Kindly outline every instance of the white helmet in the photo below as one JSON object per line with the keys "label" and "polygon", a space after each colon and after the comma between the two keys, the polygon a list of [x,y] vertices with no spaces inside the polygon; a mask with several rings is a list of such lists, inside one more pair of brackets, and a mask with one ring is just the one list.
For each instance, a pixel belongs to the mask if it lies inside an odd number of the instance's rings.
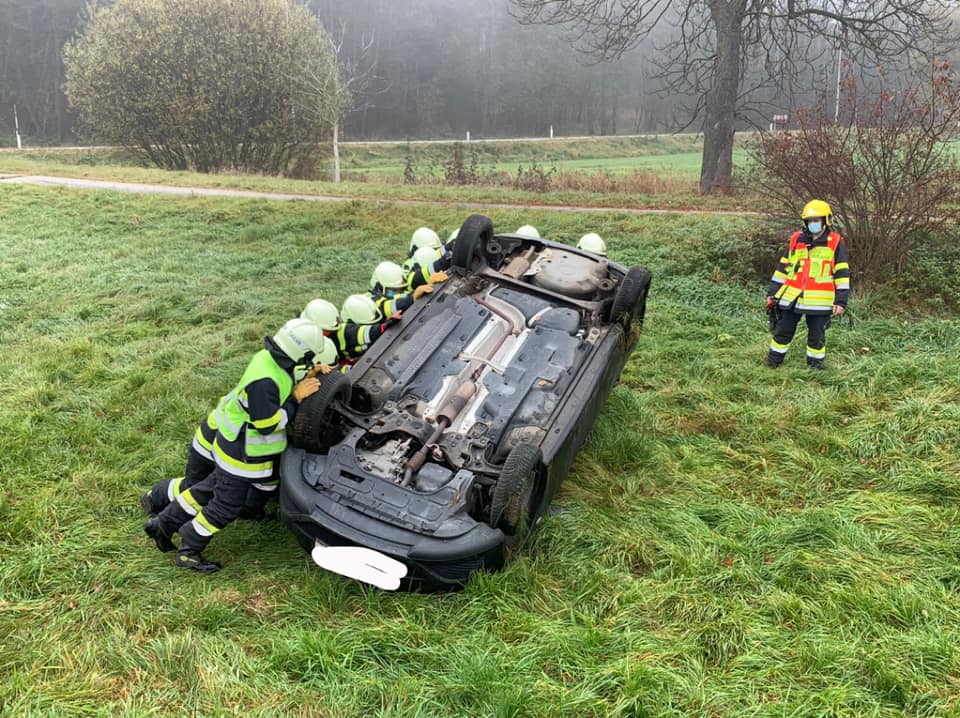
{"label": "white helmet", "polygon": [[523,236],[528,238],[539,239],[540,235],[538,231],[534,226],[530,225],[523,225],[516,230],[515,234]]}
{"label": "white helmet", "polygon": [[314,363],[337,364],[337,353],[335,345],[327,338],[323,334],[319,326],[304,318],[294,318],[284,324],[273,338],[277,346],[292,360],[297,364],[313,362]]}
{"label": "white helmet", "polygon": [[337,329],[340,323],[340,317],[337,308],[331,302],[319,298],[311,301],[302,312],[300,317],[311,321],[325,331],[333,331]]}
{"label": "white helmet", "polygon": [[386,261],[377,265],[371,277],[370,284],[370,289],[376,291],[405,288],[406,284],[402,268],[394,262]]}
{"label": "white helmet", "polygon": [[600,235],[591,232],[586,234],[581,237],[577,245],[578,248],[601,256],[606,256],[606,248],[605,243]]}
{"label": "white helmet", "polygon": [[458,236],[459,228],[457,228],[450,232],[446,244],[450,245],[450,244],[454,243]]}
{"label": "white helmet", "polygon": [[347,297],[341,309],[341,316],[344,322],[351,322],[357,324],[372,324],[382,320],[382,313],[373,300],[367,294],[354,294]]}
{"label": "white helmet", "polygon": [[415,252],[411,260],[411,267],[418,265],[422,268],[430,268],[433,262],[437,261],[442,255],[441,251],[432,247],[422,247]]}
{"label": "white helmet", "polygon": [[442,244],[439,237],[436,232],[429,228],[425,227],[420,227],[412,234],[409,251],[411,255],[418,249],[425,247],[432,247],[437,249],[441,248]]}

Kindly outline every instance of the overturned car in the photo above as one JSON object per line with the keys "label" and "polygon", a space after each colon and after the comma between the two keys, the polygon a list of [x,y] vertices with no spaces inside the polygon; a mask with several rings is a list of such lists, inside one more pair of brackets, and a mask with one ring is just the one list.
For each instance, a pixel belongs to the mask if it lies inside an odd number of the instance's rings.
{"label": "overturned car", "polygon": [[402,320],[383,335],[348,373],[324,376],[320,390],[303,402],[293,423],[291,444],[281,462],[280,513],[303,546],[320,566],[387,588],[432,590],[461,587],[476,570],[498,570],[527,537],[555,494],[635,345],[644,319],[650,275],[643,267],[628,268],[570,246],[511,234],[495,234],[489,218],[472,214],[458,232],[449,279],[405,312]]}

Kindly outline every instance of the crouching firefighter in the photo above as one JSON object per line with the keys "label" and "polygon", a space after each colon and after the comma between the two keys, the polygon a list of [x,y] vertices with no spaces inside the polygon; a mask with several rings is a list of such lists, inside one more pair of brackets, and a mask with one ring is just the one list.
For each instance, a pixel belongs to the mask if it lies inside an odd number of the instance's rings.
{"label": "crouching firefighter", "polygon": [[[273,337],[265,337],[264,348],[253,356],[236,387],[220,400],[215,411],[217,429],[212,443],[215,468],[208,476],[181,493],[155,517],[146,522],[143,529],[163,552],[177,550],[176,566],[212,573],[221,568],[220,564],[205,559],[202,553],[214,535],[237,519],[252,493],[267,498],[277,489],[279,482],[274,473],[274,461],[286,447],[286,426],[293,418],[299,403],[319,389],[317,374],[328,374],[338,358],[332,340],[323,336],[322,330],[309,320],[299,318],[288,321]],[[304,378],[294,385],[294,376],[309,366]],[[173,533],[180,535],[179,549],[171,540]]]}
{"label": "crouching firefighter", "polygon": [[826,331],[832,317],[845,311],[850,288],[848,256],[844,240],[839,233],[831,230],[832,214],[830,206],[822,200],[811,200],[800,213],[804,228],[791,236],[786,254],[771,278],[767,293],[766,307],[771,316],[772,337],[767,358],[767,367],[778,367],[782,363],[801,317],[806,317],[807,331],[806,361],[808,366],[815,369],[824,369]]}

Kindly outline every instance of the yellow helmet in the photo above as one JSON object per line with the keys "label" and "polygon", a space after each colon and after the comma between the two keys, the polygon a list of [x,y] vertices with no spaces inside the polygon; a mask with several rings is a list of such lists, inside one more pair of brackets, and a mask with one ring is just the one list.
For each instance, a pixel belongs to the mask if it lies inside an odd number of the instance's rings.
{"label": "yellow helmet", "polygon": [[830,227],[832,223],[832,212],[829,204],[822,200],[815,199],[808,202],[804,207],[801,214],[801,219],[805,222],[810,219],[823,216],[826,227]]}

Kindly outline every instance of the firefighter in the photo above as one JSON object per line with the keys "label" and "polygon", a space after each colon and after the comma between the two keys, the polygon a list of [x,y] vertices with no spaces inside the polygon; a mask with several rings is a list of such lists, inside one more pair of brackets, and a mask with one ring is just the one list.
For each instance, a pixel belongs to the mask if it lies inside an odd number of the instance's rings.
{"label": "firefighter", "polygon": [[415,300],[434,290],[431,283],[424,284],[411,291],[407,290],[407,279],[401,267],[393,262],[385,261],[377,265],[371,277],[369,295],[373,300],[383,316],[390,317],[398,315],[411,306]]}
{"label": "firefighter", "polygon": [[826,202],[814,199],[805,205],[801,214],[803,229],[792,234],[786,253],[772,277],[768,288],[766,304],[768,311],[779,314],[775,324],[767,358],[767,366],[775,368],[781,365],[801,317],[806,317],[807,331],[806,361],[809,368],[824,369],[826,330],[832,317],[842,315],[847,304],[850,286],[848,257],[845,243],[840,234],[832,230],[832,210]]}
{"label": "firefighter", "polygon": [[[208,476],[180,494],[156,516],[145,523],[144,530],[162,552],[177,550],[175,565],[207,573],[219,570],[221,564],[205,559],[202,553],[214,535],[238,517],[253,488],[266,498],[278,487],[278,480],[274,478],[274,460],[286,446],[286,426],[293,419],[298,404],[319,389],[317,374],[328,374],[336,360],[336,350],[332,341],[324,336],[320,328],[308,320],[298,318],[289,321],[273,336],[264,338],[264,348],[253,356],[236,387],[220,400],[215,411],[217,430],[211,447],[216,467]],[[299,366],[311,367],[303,379],[294,384],[294,370]],[[171,540],[174,533],[181,535],[179,549]]]}
{"label": "firefighter", "polygon": [[407,292],[413,291],[422,285],[439,283],[448,280],[448,275],[446,271],[451,265],[452,255],[445,255],[439,250],[429,247],[424,247],[417,250],[412,257],[405,262],[403,268],[406,272]]}
{"label": "firefighter", "polygon": [[437,250],[442,250],[443,245],[437,233],[432,229],[425,227],[420,227],[412,234],[408,252],[408,258],[412,257],[416,251],[424,247],[431,247]]}
{"label": "firefighter", "polygon": [[367,294],[355,294],[347,297],[339,313],[343,321],[333,338],[340,356],[341,370],[345,372],[353,365],[386,330],[389,324],[400,319],[400,314],[391,315],[384,320],[384,316],[372,298]]}
{"label": "firefighter", "polygon": [[324,335],[330,337],[339,327],[341,323],[341,318],[337,308],[334,304],[326,300],[318,298],[313,300],[307,304],[300,317],[308,320],[314,323],[323,331]]}
{"label": "firefighter", "polygon": [[582,236],[578,242],[577,248],[606,258],[606,248],[605,243],[601,237],[595,233],[587,233]]}

